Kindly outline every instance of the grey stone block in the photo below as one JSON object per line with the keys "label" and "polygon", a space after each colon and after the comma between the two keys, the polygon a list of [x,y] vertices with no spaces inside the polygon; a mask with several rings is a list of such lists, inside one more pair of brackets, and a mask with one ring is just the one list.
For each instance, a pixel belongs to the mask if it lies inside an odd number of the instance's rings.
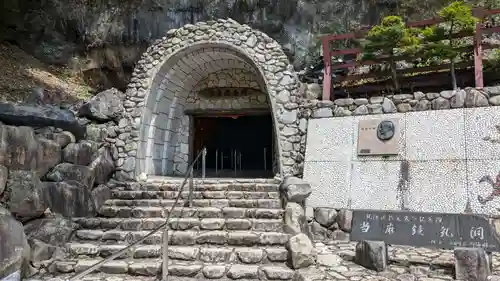
{"label": "grey stone block", "polygon": [[479,281],[486,281],[489,275],[491,275],[491,268],[490,259],[484,249],[480,248],[457,248],[454,250],[455,262],[455,266],[456,280]]}
{"label": "grey stone block", "polygon": [[361,241],[356,245],[355,260],[356,263],[370,269],[374,270],[378,272],[384,271],[387,267],[388,263],[388,252],[387,247],[385,243],[381,241]]}

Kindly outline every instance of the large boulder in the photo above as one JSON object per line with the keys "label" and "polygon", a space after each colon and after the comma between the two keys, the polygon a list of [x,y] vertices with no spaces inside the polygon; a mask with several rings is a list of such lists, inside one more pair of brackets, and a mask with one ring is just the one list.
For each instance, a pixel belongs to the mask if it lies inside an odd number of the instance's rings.
{"label": "large boulder", "polygon": [[286,198],[288,202],[303,203],[305,200],[312,192],[311,186],[305,181],[299,178],[290,176],[285,178],[279,188]]}
{"label": "large boulder", "polygon": [[457,280],[476,281],[489,280],[488,278],[491,274],[491,261],[488,255],[483,248],[467,248],[461,247],[454,249],[455,263],[455,279]]}
{"label": "large boulder", "polygon": [[[86,126],[87,138],[85,139],[97,142],[104,142],[108,136],[108,132],[114,132],[116,126],[111,124],[87,124]],[[117,135],[116,132],[115,135]]]}
{"label": "large boulder", "polygon": [[23,221],[31,220],[31,219],[39,217],[43,214],[47,207],[42,195],[42,188],[43,186],[36,172],[21,170],[11,170],[9,173],[4,193],[0,197],[0,203],[3,203],[18,220]]}
{"label": "large boulder", "polygon": [[45,138],[51,140],[55,141],[61,148],[65,148],[68,144],[76,142],[76,139],[71,132],[65,131],[60,131],[55,128],[51,127],[45,127],[47,128],[43,128],[40,130],[36,130],[36,134]]}
{"label": "large boulder", "polygon": [[64,247],[65,245],[70,239],[75,230],[78,228],[78,225],[67,219],[59,215],[55,215],[54,217],[38,219],[29,222],[24,226],[24,230],[28,240],[36,239],[47,244],[59,247]]}
{"label": "large boulder", "polygon": [[82,141],[78,143],[71,143],[66,146],[63,151],[63,161],[69,163],[73,164],[86,166],[90,164],[92,160],[92,157],[95,152],[94,150],[96,146],[91,143],[92,142],[86,141]]}
{"label": "large boulder", "polygon": [[0,207],[0,280],[17,272],[24,276],[28,270],[29,266],[30,248],[26,238],[22,224],[16,220],[6,209]]}
{"label": "large boulder", "polygon": [[88,101],[81,106],[79,110],[79,116],[98,121],[103,122],[111,120],[115,120],[119,119],[124,110],[122,99],[125,94],[114,88],[112,88],[99,93],[93,97]]}
{"label": "large boulder", "polygon": [[37,268],[41,267],[44,263],[45,261],[49,261],[50,264],[51,262],[52,257],[58,248],[54,246],[43,242],[35,238],[28,241],[31,250],[30,259],[31,264],[36,268]]}
{"label": "large boulder", "polygon": [[107,200],[111,198],[111,189],[106,185],[102,184],[94,188],[91,192],[91,208],[97,212],[98,212],[101,207]]}
{"label": "large boulder", "polygon": [[84,139],[86,132],[84,127],[79,124],[75,116],[71,111],[52,106],[32,106],[18,105],[10,103],[0,103],[0,121],[8,125],[38,127],[48,127],[50,126],[63,129],[72,133],[78,139]]}
{"label": "large boulder", "polygon": [[331,227],[336,221],[337,217],[337,212],[335,209],[329,208],[316,208],[314,212],[314,219],[323,226],[327,228]]}
{"label": "large boulder", "polygon": [[95,184],[106,184],[115,170],[115,164],[111,154],[111,151],[109,147],[101,147],[94,155],[95,160],[88,166],[93,170],[95,177]]}
{"label": "large boulder", "polygon": [[387,268],[388,264],[388,254],[387,245],[382,241],[361,241],[356,245],[355,258],[355,262],[360,265],[372,270],[379,272],[383,271]]}
{"label": "large boulder", "polygon": [[94,171],[90,167],[68,163],[60,163],[49,172],[46,176],[48,180],[56,182],[71,181],[75,181],[80,183],[90,188],[92,188],[94,184],[95,178]]}
{"label": "large boulder", "polygon": [[1,165],[0,166],[0,196],[1,196],[5,189],[6,184],[8,176],[8,170],[5,166]]}
{"label": "large boulder", "polygon": [[293,235],[301,233],[308,233],[308,229],[307,221],[305,215],[304,209],[299,203],[290,202],[286,204],[284,220],[285,222],[284,228],[285,232]]}
{"label": "large boulder", "polygon": [[89,187],[78,181],[49,182],[44,182],[43,191],[43,197],[51,210],[55,213],[63,215],[65,217],[78,217],[93,216],[95,212],[91,198],[91,191]]}
{"label": "large boulder", "polygon": [[61,161],[61,148],[56,142],[40,137],[36,136],[34,130],[29,127],[20,127],[0,125],[0,164],[5,166],[9,169],[14,170],[32,170],[37,172],[41,177]]}
{"label": "large boulder", "polygon": [[298,269],[307,267],[313,265],[315,262],[315,250],[313,244],[309,238],[306,234],[300,233],[290,238],[288,242],[287,246],[289,253],[289,262],[293,269]]}

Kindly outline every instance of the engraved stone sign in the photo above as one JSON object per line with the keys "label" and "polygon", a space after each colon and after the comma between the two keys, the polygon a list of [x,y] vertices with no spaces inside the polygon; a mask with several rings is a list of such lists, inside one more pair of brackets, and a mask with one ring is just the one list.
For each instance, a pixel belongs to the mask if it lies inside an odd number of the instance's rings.
{"label": "engraved stone sign", "polygon": [[352,224],[351,240],[356,241],[368,240],[377,241],[383,241],[388,244],[403,245],[407,245],[421,247],[432,247],[446,249],[451,249],[457,247],[470,247],[483,248],[488,251],[500,251],[500,240],[496,230],[496,221],[482,215],[468,214],[424,213],[418,212],[396,211],[368,210],[354,210]]}
{"label": "engraved stone sign", "polygon": [[360,120],[358,127],[358,145],[357,149],[358,155],[397,155],[399,151],[400,132],[399,119],[395,118],[389,118],[385,119],[376,119]]}

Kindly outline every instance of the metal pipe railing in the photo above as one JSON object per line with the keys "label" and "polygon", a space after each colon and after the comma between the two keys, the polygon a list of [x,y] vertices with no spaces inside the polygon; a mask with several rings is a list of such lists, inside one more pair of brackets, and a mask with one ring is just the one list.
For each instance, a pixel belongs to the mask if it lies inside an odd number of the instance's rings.
{"label": "metal pipe railing", "polygon": [[[163,247],[162,251],[163,255],[162,273],[163,281],[166,281],[168,273],[168,225],[172,213],[182,195],[185,186],[189,178],[191,178],[191,183],[189,187],[188,206],[191,206],[192,194],[194,188],[194,184],[192,184],[193,178],[193,169],[195,164],[202,156],[206,152],[206,148],[203,148],[197,155],[193,161],[188,167],[186,172],[178,194],[173,205],[172,206],[169,211],[165,222],[140,239],[132,243],[128,246],[105,259],[96,263],[85,270],[72,276],[65,281],[74,281],[79,280],[89,274],[101,267],[102,265],[119,257],[130,250],[133,247],[137,246],[162,229],[164,229],[163,238]],[[201,165],[205,165],[204,160]]]}

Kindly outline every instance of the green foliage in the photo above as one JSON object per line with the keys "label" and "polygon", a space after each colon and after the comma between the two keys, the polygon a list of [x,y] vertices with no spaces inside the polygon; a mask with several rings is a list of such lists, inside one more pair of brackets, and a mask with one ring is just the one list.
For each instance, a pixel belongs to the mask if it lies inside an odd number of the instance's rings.
{"label": "green foliage", "polygon": [[496,49],[491,51],[493,52],[490,54],[489,55],[484,62],[484,69],[487,71],[496,72],[500,71],[500,49]]}
{"label": "green foliage", "polygon": [[368,33],[364,40],[362,41],[363,53],[362,60],[371,60],[377,58],[384,58],[388,61],[391,71],[396,90],[399,90],[399,85],[397,79],[396,66],[394,58],[395,56],[413,54],[419,50],[420,40],[418,37],[418,30],[416,29],[407,28],[402,18],[397,16],[388,16],[383,19],[380,25],[374,26]]}
{"label": "green foliage", "polygon": [[440,64],[446,61],[450,62],[453,88],[457,87],[456,82],[454,65],[459,58],[467,55],[462,48],[470,45],[462,38],[456,38],[458,33],[473,34],[475,30],[476,25],[479,20],[472,15],[472,10],[470,6],[461,1],[456,1],[444,8],[438,13],[444,23],[421,29],[421,36],[423,43],[420,53],[422,60],[429,65]]}
{"label": "green foliage", "polygon": [[425,45],[423,55],[429,59],[447,59],[452,60],[458,57],[463,51],[459,48],[466,45],[462,38],[453,38],[458,33],[473,33],[478,19],[472,16],[471,7],[460,1],[456,1],[443,9],[438,13],[444,22],[441,24],[425,28],[421,32]]}

